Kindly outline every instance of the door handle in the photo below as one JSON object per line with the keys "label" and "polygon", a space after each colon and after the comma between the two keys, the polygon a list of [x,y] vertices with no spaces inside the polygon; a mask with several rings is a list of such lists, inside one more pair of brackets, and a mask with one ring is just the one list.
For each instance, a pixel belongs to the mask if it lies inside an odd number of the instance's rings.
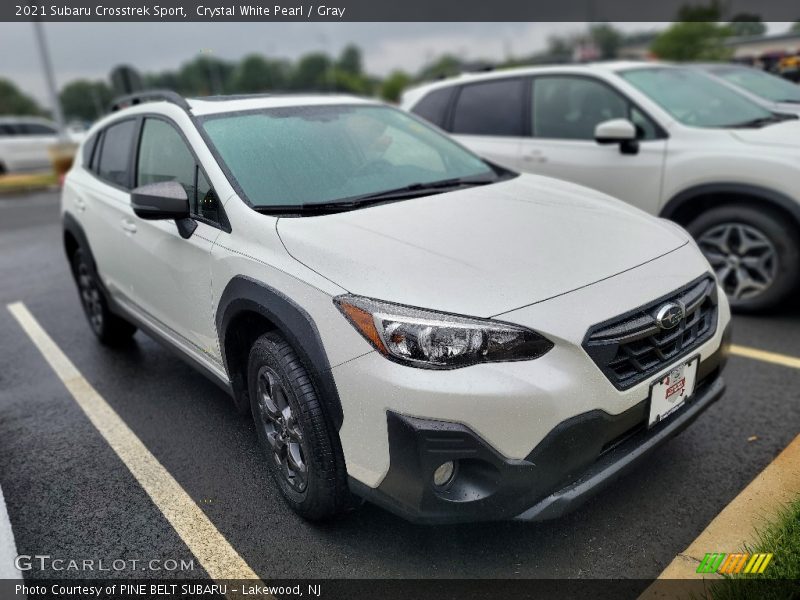
{"label": "door handle", "polygon": [[531,150],[524,153],[523,158],[524,161],[528,162],[543,163],[547,162],[547,158],[542,151],[538,150]]}
{"label": "door handle", "polygon": [[122,219],[122,229],[128,233],[133,234],[137,232],[137,228],[135,223],[129,219]]}

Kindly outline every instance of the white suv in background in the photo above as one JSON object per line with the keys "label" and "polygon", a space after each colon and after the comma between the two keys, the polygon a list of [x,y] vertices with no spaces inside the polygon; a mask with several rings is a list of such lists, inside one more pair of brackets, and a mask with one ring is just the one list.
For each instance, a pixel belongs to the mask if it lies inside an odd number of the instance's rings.
{"label": "white suv in background", "polygon": [[[48,152],[49,148],[59,141],[58,130],[56,124],[43,118],[31,117],[0,117],[0,175],[5,173],[42,170],[48,170],[51,166],[51,160]],[[77,143],[83,139],[83,134],[69,129],[66,133],[69,141]]]}
{"label": "white suv in background", "polygon": [[552,518],[572,509],[683,428],[722,394],[730,313],[707,262],[684,230],[593,190],[562,181],[517,173],[489,164],[421,120],[379,103],[340,96],[279,96],[187,100],[168,92],[126,99],[126,105],[94,126],[65,182],[62,200],[65,247],[91,329],[104,344],[126,343],[138,327],[168,345],[227,390],[240,410],[252,413],[266,462],[289,505],[308,518],[324,518],[348,508],[353,493],[413,520],[428,522]]}
{"label": "white suv in background", "polygon": [[785,112],[800,115],[800,85],[778,76],[753,67],[726,63],[696,63],[690,65],[711,75],[731,86],[741,93],[777,112]]}
{"label": "white suv in background", "polygon": [[563,179],[598,189],[648,212],[677,221],[692,233],[714,269],[734,308],[756,310],[774,306],[794,293],[800,280],[800,122],[795,115],[777,114],[694,68],[659,64],[618,62],[517,69],[465,75],[411,89],[403,96],[402,107],[433,122],[480,155],[514,169]]}

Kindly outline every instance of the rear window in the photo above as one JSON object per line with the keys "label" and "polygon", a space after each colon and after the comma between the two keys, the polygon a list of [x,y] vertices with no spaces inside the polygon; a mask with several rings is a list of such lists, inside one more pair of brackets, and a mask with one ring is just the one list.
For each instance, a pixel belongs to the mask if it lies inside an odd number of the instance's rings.
{"label": "rear window", "polygon": [[461,88],[456,102],[452,133],[500,136],[523,136],[523,109],[524,79],[504,79],[466,85]]}
{"label": "rear window", "polygon": [[423,97],[412,110],[413,113],[444,129],[447,109],[455,88],[449,87],[447,88],[434,90]]}
{"label": "rear window", "polygon": [[105,131],[103,143],[101,148],[98,169],[98,175],[103,179],[109,182],[126,188],[129,187],[129,169],[131,152],[136,125],[135,120],[128,120],[110,126]]}

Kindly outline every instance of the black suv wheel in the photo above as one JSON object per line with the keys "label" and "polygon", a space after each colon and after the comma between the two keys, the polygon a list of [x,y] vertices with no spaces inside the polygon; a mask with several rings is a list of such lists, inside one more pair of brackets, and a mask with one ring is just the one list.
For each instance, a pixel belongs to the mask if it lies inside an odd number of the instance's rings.
{"label": "black suv wheel", "polygon": [[290,507],[303,517],[310,519],[324,519],[344,511],[351,505],[344,461],[337,433],[326,418],[322,405],[308,373],[294,349],[277,333],[269,332],[257,339],[250,352],[248,366],[248,385],[251,407],[259,438],[273,477]]}
{"label": "black suv wheel", "polygon": [[82,306],[85,314],[92,330],[102,344],[109,345],[119,345],[128,341],[136,331],[136,327],[124,319],[114,314],[109,310],[107,302],[99,286],[96,275],[83,250],[79,249],[73,255],[72,266]]}

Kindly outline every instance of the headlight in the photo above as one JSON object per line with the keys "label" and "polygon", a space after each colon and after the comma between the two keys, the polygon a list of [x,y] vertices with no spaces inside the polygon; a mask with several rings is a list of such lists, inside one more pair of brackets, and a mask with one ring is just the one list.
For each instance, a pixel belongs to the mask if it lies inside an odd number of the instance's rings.
{"label": "headlight", "polygon": [[423,368],[442,369],[463,367],[483,362],[531,360],[540,357],[553,347],[553,343],[537,333],[524,327],[492,320],[466,317],[421,309],[350,295],[342,295],[334,299],[335,304],[357,330],[380,352],[389,358],[407,365]]}

